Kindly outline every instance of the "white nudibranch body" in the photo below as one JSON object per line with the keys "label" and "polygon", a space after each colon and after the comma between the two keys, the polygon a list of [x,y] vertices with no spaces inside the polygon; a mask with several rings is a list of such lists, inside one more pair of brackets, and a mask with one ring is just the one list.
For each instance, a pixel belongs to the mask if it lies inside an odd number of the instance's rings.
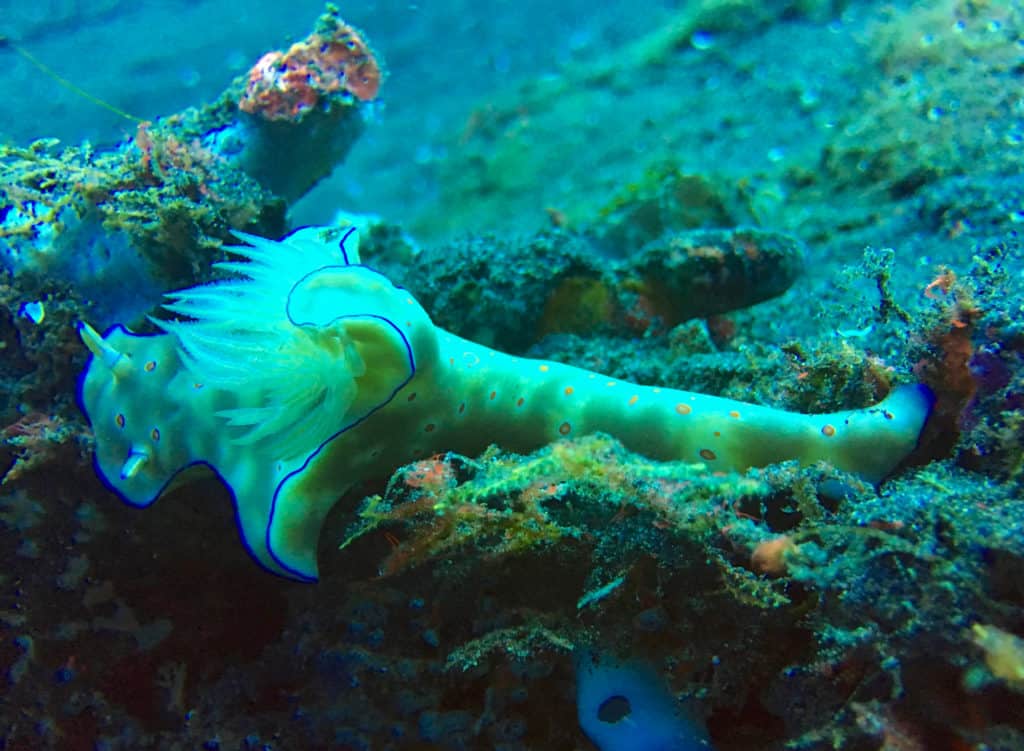
{"label": "white nudibranch body", "polygon": [[80,383],[80,400],[96,434],[96,466],[101,477],[128,503],[150,505],[184,469],[201,465],[212,469],[232,491],[243,542],[257,561],[275,573],[301,580],[315,580],[317,538],[326,513],[358,482],[391,473],[403,464],[439,452],[479,453],[493,441],[510,450],[529,451],[559,439],[603,430],[632,450],[656,459],[701,462],[715,470],[739,470],[785,460],[824,461],[877,483],[913,450],[932,403],[923,386],[901,386],[875,407],[821,415],[798,414],[690,392],[637,385],[559,363],[509,356],[438,329],[412,295],[360,262],[354,229],[306,228],[277,241],[239,234],[248,245],[229,249],[244,260],[217,264],[234,278],[172,293],[166,309],[186,320],[153,320],[165,334],[139,337],[116,325],[102,337],[84,323],[80,334],[93,355]]}

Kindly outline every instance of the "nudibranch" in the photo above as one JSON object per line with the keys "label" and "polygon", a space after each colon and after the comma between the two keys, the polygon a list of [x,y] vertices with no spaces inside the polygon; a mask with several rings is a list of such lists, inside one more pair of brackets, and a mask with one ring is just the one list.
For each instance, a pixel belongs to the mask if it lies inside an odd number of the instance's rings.
{"label": "nudibranch", "polygon": [[228,248],[243,260],[217,264],[233,277],[170,294],[166,309],[183,320],[153,320],[163,333],[141,336],[115,325],[103,337],[83,322],[79,333],[92,354],[79,386],[80,403],[96,435],[96,471],[130,505],[149,506],[189,467],[212,469],[232,491],[241,537],[254,558],[270,571],[299,580],[317,579],[317,537],[326,514],[357,482],[390,474],[404,463],[440,452],[478,453],[492,443],[523,453],[563,438],[604,430],[632,450],[656,459],[704,463],[710,470],[742,470],[784,460],[823,461],[877,483],[913,450],[930,408],[930,393],[920,385],[899,387],[873,408],[809,416],[685,391],[637,385],[568,365],[503,354],[439,329],[410,293],[360,261],[353,229],[305,228],[278,241],[237,233],[248,245]]}

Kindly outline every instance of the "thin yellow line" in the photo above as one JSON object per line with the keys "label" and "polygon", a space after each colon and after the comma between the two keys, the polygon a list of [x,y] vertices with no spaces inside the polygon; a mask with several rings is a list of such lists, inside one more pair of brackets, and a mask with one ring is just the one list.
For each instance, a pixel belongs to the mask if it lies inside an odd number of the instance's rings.
{"label": "thin yellow line", "polygon": [[141,118],[134,116],[91,94],[60,75],[55,71],[26,50],[15,44],[7,36],[0,36],[0,49],[6,46],[21,56],[45,74],[72,92],[103,108],[131,121],[140,123],[145,121]]}

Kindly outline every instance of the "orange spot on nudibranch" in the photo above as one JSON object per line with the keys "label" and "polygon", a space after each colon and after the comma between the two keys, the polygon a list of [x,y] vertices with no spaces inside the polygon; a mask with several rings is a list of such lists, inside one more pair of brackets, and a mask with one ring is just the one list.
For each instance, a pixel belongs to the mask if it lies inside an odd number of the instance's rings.
{"label": "orange spot on nudibranch", "polygon": [[563,422],[559,427],[559,433],[564,436],[569,434],[571,431],[571,426],[569,422]]}
{"label": "orange spot on nudibranch", "polygon": [[147,372],[153,372],[157,365],[156,361],[152,360],[146,362],[143,369]]}
{"label": "orange spot on nudibranch", "polygon": [[688,405],[682,403],[676,404],[675,410],[678,414],[683,415],[687,415],[692,412],[692,408]]}
{"label": "orange spot on nudibranch", "polygon": [[713,435],[717,438],[721,437],[721,432],[719,431],[714,431]]}
{"label": "orange spot on nudibranch", "polygon": [[573,387],[569,386],[564,389],[564,392],[567,397],[568,396],[572,395],[574,390]]}
{"label": "orange spot on nudibranch", "polygon": [[523,397],[521,397],[517,400],[516,404],[518,408],[519,407],[523,406],[524,402],[525,401]]}
{"label": "orange spot on nudibranch", "polygon": [[835,427],[830,424],[825,424],[821,429],[822,434],[827,437],[831,437],[835,435],[836,431]]}
{"label": "orange spot on nudibranch", "polygon": [[151,432],[151,438],[154,442],[158,442],[160,439],[160,433],[157,428],[153,428]]}
{"label": "orange spot on nudibranch", "polygon": [[550,370],[550,366],[545,364],[542,364],[538,366],[538,368],[541,372],[547,372]]}
{"label": "orange spot on nudibranch", "polygon": [[629,406],[635,405],[638,401],[640,396],[636,395],[632,395],[628,402]]}
{"label": "orange spot on nudibranch", "polygon": [[124,428],[126,423],[125,415],[119,413],[115,417],[115,422],[118,428]]}
{"label": "orange spot on nudibranch", "polygon": [[714,460],[718,457],[716,455],[711,449],[704,448],[699,451],[700,457],[704,459],[709,461]]}
{"label": "orange spot on nudibranch", "polygon": [[728,413],[730,417],[735,419],[739,419],[740,415],[739,411],[733,410]]}
{"label": "orange spot on nudibranch", "polygon": [[496,397],[496,391],[492,391],[489,396],[490,400],[494,400]]}

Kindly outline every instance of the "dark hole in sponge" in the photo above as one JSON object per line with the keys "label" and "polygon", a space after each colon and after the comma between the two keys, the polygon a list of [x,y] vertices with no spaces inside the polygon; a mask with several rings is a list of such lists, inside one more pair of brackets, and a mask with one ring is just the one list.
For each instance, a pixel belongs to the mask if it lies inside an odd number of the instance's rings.
{"label": "dark hole in sponge", "polygon": [[612,724],[616,723],[629,716],[632,711],[628,698],[620,695],[614,695],[603,701],[598,709],[597,716],[600,721]]}

